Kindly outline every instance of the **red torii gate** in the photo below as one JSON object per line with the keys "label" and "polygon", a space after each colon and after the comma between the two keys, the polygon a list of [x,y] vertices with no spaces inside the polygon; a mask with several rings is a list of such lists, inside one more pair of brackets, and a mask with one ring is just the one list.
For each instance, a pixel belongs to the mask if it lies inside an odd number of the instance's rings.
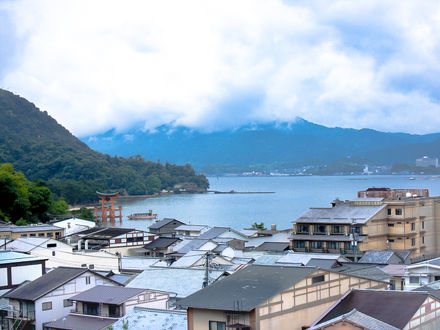
{"label": "red torii gate", "polygon": [[113,226],[115,223],[115,218],[119,218],[120,223],[122,223],[122,205],[117,210],[115,207],[115,198],[121,195],[119,192],[113,193],[103,193],[96,191],[96,193],[100,199],[100,206],[95,206],[95,218],[96,222],[100,223],[103,225],[107,225],[108,220]]}

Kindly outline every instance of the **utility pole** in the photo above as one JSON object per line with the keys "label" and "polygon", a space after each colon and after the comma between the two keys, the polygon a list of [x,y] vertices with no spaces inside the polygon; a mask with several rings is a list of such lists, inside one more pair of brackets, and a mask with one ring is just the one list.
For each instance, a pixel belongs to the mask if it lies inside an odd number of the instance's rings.
{"label": "utility pole", "polygon": [[351,243],[353,247],[354,253],[354,262],[358,263],[358,257],[357,253],[358,245],[358,235],[356,231],[356,220],[354,219],[352,219],[351,236]]}
{"label": "utility pole", "polygon": [[205,274],[203,283],[202,287],[204,288],[208,286],[209,284],[209,266],[210,264],[211,252],[209,251],[206,252],[205,269]]}

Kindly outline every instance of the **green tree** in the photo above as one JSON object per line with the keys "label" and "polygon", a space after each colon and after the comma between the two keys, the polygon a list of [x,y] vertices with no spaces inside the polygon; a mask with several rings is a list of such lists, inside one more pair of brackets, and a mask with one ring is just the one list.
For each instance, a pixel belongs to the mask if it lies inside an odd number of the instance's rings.
{"label": "green tree", "polygon": [[264,226],[264,222],[259,223],[255,222],[254,222],[251,227],[251,229],[261,230],[265,230],[268,229]]}

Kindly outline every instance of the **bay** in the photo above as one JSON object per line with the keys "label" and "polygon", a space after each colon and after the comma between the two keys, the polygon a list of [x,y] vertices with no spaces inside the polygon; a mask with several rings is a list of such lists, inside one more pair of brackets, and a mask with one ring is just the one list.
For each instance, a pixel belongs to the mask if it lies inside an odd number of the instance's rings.
{"label": "bay", "polygon": [[431,197],[440,195],[440,177],[425,176],[369,175],[367,176],[311,176],[277,177],[209,177],[211,190],[226,191],[234,190],[238,192],[253,191],[272,191],[272,194],[180,194],[152,198],[128,200],[121,203],[123,210],[123,220],[122,227],[146,230],[155,220],[128,220],[127,216],[133,213],[146,212],[151,209],[158,214],[158,219],[169,218],[175,218],[186,223],[197,224],[206,224],[210,226],[226,226],[239,230],[250,227],[253,222],[264,222],[267,228],[274,223],[278,229],[291,228],[291,222],[310,207],[329,207],[332,200],[337,197],[342,200],[357,198],[357,191],[373,187],[406,188],[429,188]]}

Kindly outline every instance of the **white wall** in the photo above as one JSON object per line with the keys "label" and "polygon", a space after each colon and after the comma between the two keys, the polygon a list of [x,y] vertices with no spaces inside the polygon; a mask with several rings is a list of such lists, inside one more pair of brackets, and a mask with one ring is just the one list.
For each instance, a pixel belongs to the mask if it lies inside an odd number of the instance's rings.
{"label": "white wall", "polygon": [[7,268],[0,268],[0,286],[4,286],[8,285],[7,270]]}
{"label": "white wall", "polygon": [[42,276],[42,268],[41,264],[37,264],[35,265],[17,266],[11,268],[12,282],[13,285],[20,284],[25,281],[28,280],[32,281],[33,280],[41,276]]}
{"label": "white wall", "polygon": [[[63,307],[63,301],[75,295],[91,288],[97,285],[109,285],[114,286],[115,284],[111,281],[98,276],[90,272],[87,272],[76,278],[41,298],[35,302],[35,312],[36,320],[35,322],[36,330],[42,330],[42,324],[48,322],[53,321],[67,315],[75,306]],[[42,303],[52,301],[52,310],[42,311]],[[86,284],[86,276],[90,276],[90,284]]]}

